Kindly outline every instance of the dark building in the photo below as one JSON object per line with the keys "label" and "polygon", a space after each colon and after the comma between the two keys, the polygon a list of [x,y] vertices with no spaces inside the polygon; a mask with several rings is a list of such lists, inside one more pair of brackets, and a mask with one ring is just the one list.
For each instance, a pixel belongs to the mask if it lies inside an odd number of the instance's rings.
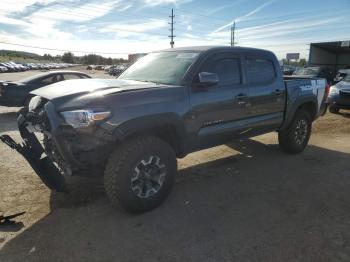
{"label": "dark building", "polygon": [[309,64],[311,66],[320,66],[328,69],[334,74],[340,69],[350,68],[350,41],[335,41],[337,42],[310,43]]}

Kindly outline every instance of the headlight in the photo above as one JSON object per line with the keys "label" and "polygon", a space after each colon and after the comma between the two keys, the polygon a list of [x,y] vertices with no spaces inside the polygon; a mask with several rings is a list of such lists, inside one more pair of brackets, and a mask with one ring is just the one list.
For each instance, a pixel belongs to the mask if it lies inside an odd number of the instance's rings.
{"label": "headlight", "polygon": [[339,88],[338,90],[337,86],[333,85],[335,86],[331,86],[330,91],[330,95],[335,95],[339,94]]}
{"label": "headlight", "polygon": [[73,111],[69,111],[61,112],[61,114],[67,124],[72,126],[74,128],[82,128],[87,127],[91,125],[96,122],[104,120],[111,116],[111,112],[106,110],[102,111],[90,110],[75,110]]}
{"label": "headlight", "polygon": [[32,98],[29,103],[28,107],[29,111],[33,111],[39,107],[42,101],[42,98],[40,96],[36,96]]}

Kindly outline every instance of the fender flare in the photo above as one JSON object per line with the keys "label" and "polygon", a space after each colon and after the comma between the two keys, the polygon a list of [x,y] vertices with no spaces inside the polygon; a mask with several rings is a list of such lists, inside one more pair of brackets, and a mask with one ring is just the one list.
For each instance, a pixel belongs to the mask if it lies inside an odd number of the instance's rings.
{"label": "fender flare", "polygon": [[296,100],[293,104],[289,105],[287,105],[286,110],[285,116],[285,120],[279,130],[282,130],[287,128],[294,118],[295,115],[299,108],[308,103],[312,103],[314,107],[315,111],[315,115],[313,116],[313,120],[317,117],[318,111],[318,102],[316,97],[312,96],[304,96],[306,97],[301,97]]}
{"label": "fender flare", "polygon": [[159,128],[170,127],[175,134],[179,148],[181,150],[183,149],[186,133],[185,126],[183,122],[184,120],[179,116],[175,113],[162,113],[160,114],[152,115],[148,116],[144,116],[132,119],[122,124],[115,128],[113,134],[118,141],[122,141],[131,136],[137,134],[141,134],[146,131],[153,130]]}

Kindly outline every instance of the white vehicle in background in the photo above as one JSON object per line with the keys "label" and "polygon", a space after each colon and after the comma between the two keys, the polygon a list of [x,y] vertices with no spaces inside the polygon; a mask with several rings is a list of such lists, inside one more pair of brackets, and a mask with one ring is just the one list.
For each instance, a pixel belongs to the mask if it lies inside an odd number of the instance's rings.
{"label": "white vehicle in background", "polygon": [[8,68],[4,66],[0,65],[0,71],[1,73],[9,71],[8,70]]}
{"label": "white vehicle in background", "polygon": [[16,71],[26,71],[27,69],[27,68],[20,64],[18,64],[12,61],[9,61],[8,64],[9,64],[16,68]]}
{"label": "white vehicle in background", "polygon": [[334,82],[337,83],[341,81],[348,75],[350,75],[350,69],[340,69],[337,73],[335,79],[334,77]]}

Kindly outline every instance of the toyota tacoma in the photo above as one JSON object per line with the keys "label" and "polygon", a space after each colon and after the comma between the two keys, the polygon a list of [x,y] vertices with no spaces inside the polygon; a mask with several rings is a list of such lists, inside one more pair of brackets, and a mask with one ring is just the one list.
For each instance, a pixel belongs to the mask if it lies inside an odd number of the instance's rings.
{"label": "toyota tacoma", "polygon": [[325,109],[325,100],[327,96],[326,80],[319,78],[298,78],[284,79],[276,56],[271,51],[239,47],[191,47],[172,49],[150,53],[136,62],[116,79],[87,79],[63,81],[33,91],[29,106],[24,108],[19,112],[18,125],[23,141],[19,144],[7,135],[0,136],[2,141],[22,154],[42,180],[50,188],[57,191],[66,191],[64,175],[75,175],[78,171],[95,167],[104,168],[104,181],[106,193],[113,204],[119,204],[130,212],[144,212],[154,208],[161,204],[171,190],[177,170],[177,158],[182,158],[192,152],[226,143],[230,140],[251,137],[270,132],[277,132],[280,148],[287,153],[293,154],[302,152],[308,143],[311,132],[312,123]]}

